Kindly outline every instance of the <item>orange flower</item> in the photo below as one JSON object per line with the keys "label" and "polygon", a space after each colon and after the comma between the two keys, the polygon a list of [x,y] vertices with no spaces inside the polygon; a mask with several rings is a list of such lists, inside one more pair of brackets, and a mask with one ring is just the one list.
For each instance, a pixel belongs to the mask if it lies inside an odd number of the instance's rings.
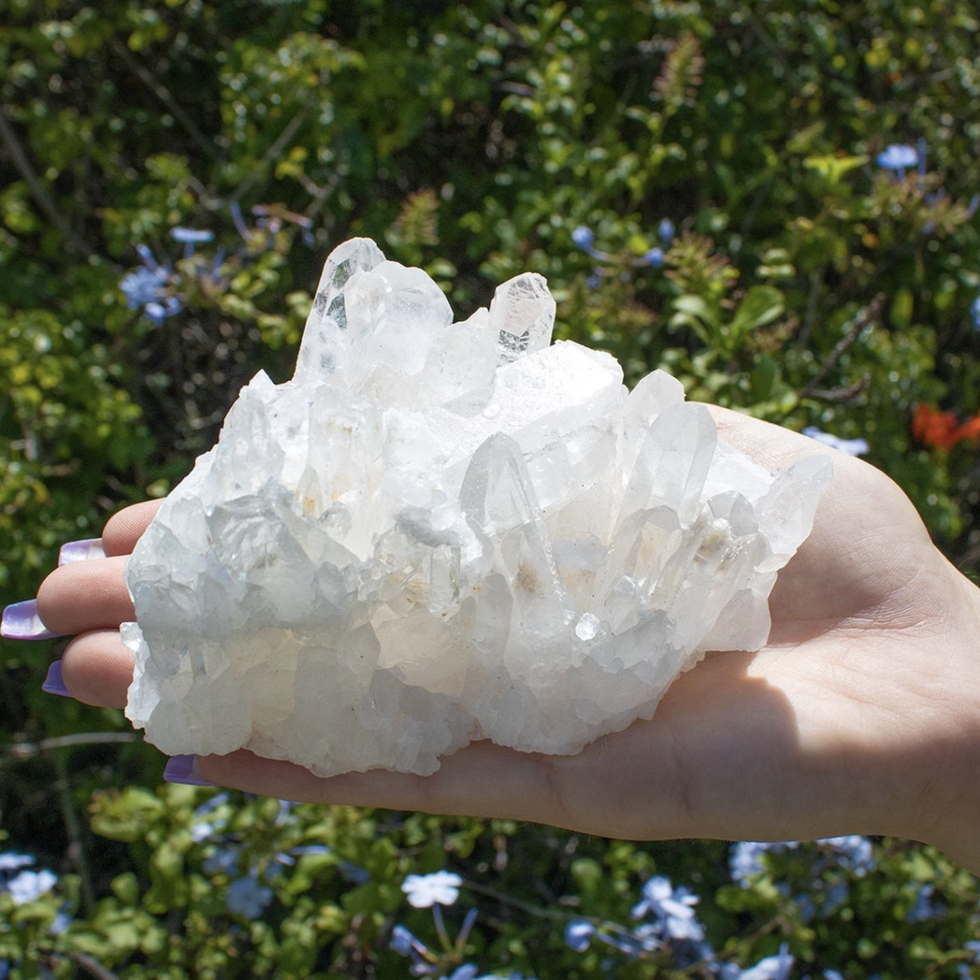
{"label": "orange flower", "polygon": [[936,410],[924,404],[918,404],[915,410],[912,422],[912,436],[925,445],[940,448],[951,448],[961,441],[966,440],[977,441],[980,437],[980,412],[961,425],[953,412]]}
{"label": "orange flower", "polygon": [[980,438],[980,412],[958,428],[957,433],[959,439],[968,439],[975,442]]}
{"label": "orange flower", "polygon": [[957,420],[951,412],[945,411],[937,411],[924,404],[918,404],[915,410],[912,422],[912,433],[917,440],[929,446],[950,448],[957,442],[953,437],[957,426]]}

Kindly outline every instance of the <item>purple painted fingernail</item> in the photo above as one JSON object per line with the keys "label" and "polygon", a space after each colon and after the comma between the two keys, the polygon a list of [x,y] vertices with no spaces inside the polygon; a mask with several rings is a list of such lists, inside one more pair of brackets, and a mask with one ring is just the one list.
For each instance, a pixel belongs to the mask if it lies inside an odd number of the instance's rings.
{"label": "purple painted fingernail", "polygon": [[37,603],[36,598],[12,604],[4,608],[0,622],[0,636],[8,639],[27,640],[41,640],[55,638],[66,634],[49,631],[44,625],[37,614]]}
{"label": "purple painted fingernail", "polygon": [[59,566],[75,562],[101,558],[105,557],[101,538],[93,538],[64,543],[60,549],[58,561]]}
{"label": "purple painted fingernail", "polygon": [[215,785],[202,777],[198,768],[196,755],[176,755],[168,759],[163,775],[164,781],[172,783],[200,786],[212,786]]}
{"label": "purple painted fingernail", "polygon": [[42,690],[47,693],[68,697],[72,697],[71,693],[64,684],[62,676],[62,660],[55,660],[50,664],[45,682],[42,685]]}

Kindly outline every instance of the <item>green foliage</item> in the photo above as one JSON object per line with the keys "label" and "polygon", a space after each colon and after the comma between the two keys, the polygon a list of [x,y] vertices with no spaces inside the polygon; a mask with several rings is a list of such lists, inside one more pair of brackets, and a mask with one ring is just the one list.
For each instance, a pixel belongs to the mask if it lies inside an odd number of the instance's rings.
{"label": "green foliage", "polygon": [[[980,412],[980,248],[973,196],[980,187],[976,10],[967,0],[904,0],[584,3],[529,0],[278,2],[7,0],[0,21],[0,451],[0,583],[4,604],[32,594],[61,541],[93,535],[121,503],[166,492],[213,439],[236,390],[261,368],[280,379],[288,374],[323,255],[346,237],[370,234],[397,260],[424,267],[447,291],[460,319],[488,301],[495,283],[527,269],[545,273],[559,302],[559,335],[614,352],[630,384],[657,365],[681,378],[689,394],[799,429],[809,426],[869,443],[868,458],[905,487],[949,558],[976,576],[980,551],[977,441],[940,444],[912,430],[917,405],[963,420]],[[849,977],[957,977],[978,924],[976,883],[932,851],[879,841],[875,871],[855,875],[804,849],[767,856],[767,870],[744,887],[729,881],[723,844],[635,846],[502,823],[295,806],[228,795],[205,814],[207,792],[152,786],[161,766],[148,747],[112,743],[124,723],[118,714],[41,701],[44,657],[5,642],[1,692],[6,742],[42,746],[35,752],[3,756],[3,822],[12,843],[61,875],[55,888],[19,906],[0,890],[0,953],[17,977],[106,975],[133,978],[406,976],[407,962],[386,947],[396,920],[437,948],[430,914],[407,907],[399,886],[407,873],[457,868],[480,918],[461,949],[445,952],[446,971],[464,961],[543,977],[676,976],[664,956],[627,957],[597,943],[577,954],[563,942],[565,924],[580,915],[618,936],[645,880],[658,873],[698,890],[700,915],[719,955],[746,966],[787,946],[813,976],[830,967]],[[231,912],[228,890],[243,877],[271,893],[261,918]],[[876,163],[888,144],[921,145],[921,165],[898,173]],[[67,748],[53,737],[104,728],[107,744]],[[843,884],[848,898],[814,918],[805,903]],[[139,271],[155,292],[134,300],[120,284]],[[208,230],[211,241],[175,241],[174,228]],[[929,918],[910,918],[926,889],[935,900]],[[238,854],[235,870],[216,862],[223,848]],[[453,936],[463,915],[446,910]]]}

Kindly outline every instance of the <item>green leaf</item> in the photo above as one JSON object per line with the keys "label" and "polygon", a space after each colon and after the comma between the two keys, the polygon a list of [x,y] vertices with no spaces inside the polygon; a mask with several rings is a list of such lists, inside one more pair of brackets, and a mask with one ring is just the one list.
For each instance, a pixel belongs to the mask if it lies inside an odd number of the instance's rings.
{"label": "green leaf", "polygon": [[750,288],[739,305],[729,326],[727,332],[731,348],[735,350],[740,349],[748,335],[754,330],[772,322],[782,315],[785,309],[785,299],[783,293],[775,287],[766,285],[757,285]]}

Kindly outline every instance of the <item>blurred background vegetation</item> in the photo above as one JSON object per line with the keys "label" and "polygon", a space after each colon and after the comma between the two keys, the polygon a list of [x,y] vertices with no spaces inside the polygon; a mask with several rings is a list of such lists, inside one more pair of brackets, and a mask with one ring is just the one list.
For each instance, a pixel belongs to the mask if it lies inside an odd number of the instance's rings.
{"label": "blurred background vegetation", "polygon": [[[287,379],[320,265],[329,249],[352,235],[372,236],[392,259],[424,267],[446,290],[460,319],[488,301],[497,282],[528,269],[546,275],[559,303],[559,335],[614,352],[632,382],[659,365],[681,378],[691,398],[725,404],[791,427],[867,443],[866,458],[896,479],[914,500],[941,549],[971,577],[979,568],[980,280],[980,67],[975,0],[544,1],[526,0],[102,0],[0,0],[0,602],[31,597],[65,541],[93,536],[122,504],[167,492],[212,440],[239,387],[261,368]],[[412,963],[389,945],[394,923],[405,921],[439,948],[437,924],[405,905],[404,875],[453,867],[479,917],[464,945],[414,967],[467,980],[480,971],[543,977],[729,976],[760,960],[795,976],[980,977],[969,942],[980,927],[976,881],[928,849],[876,840],[874,860],[850,867],[830,845],[766,852],[753,876],[731,879],[727,844],[646,845],[585,839],[544,828],[285,805],[181,787],[157,788],[163,760],[128,734],[120,712],[95,710],[39,692],[58,644],[1,643],[0,722],[0,977],[406,977]],[[692,888],[707,937],[695,952],[663,937],[656,951],[607,941],[577,952],[563,931],[576,916],[629,929],[631,907],[654,874]]]}

